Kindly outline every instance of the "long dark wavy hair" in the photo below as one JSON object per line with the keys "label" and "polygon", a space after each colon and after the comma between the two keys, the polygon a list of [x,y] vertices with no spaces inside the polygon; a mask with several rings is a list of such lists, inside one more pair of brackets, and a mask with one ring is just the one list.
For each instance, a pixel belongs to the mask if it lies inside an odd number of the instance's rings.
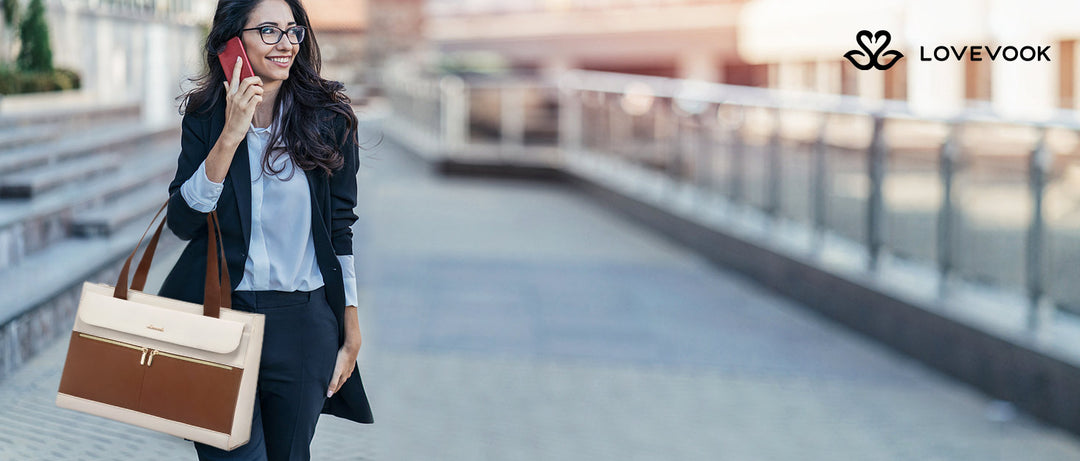
{"label": "long dark wavy hair", "polygon": [[[287,152],[298,167],[304,170],[320,168],[329,176],[345,162],[341,152],[346,140],[355,137],[358,121],[342,83],[321,78],[321,54],[306,12],[299,0],[284,0],[290,7],[296,23],[307,28],[308,32],[305,38],[299,45],[299,51],[289,72],[289,78],[282,82],[273,111],[281,116],[262,156],[262,170],[274,175],[284,170],[273,170],[273,163],[283,152]],[[196,87],[178,97],[180,115],[193,111],[197,114],[208,114],[219,104],[225,104],[224,97],[226,77],[217,57],[231,38],[238,36],[248,20],[251,12],[262,0],[220,0],[204,45],[206,72],[188,80],[195,83]],[[345,117],[347,128],[344,139],[335,139],[336,146],[327,144],[319,130],[320,124],[338,115]],[[283,142],[287,149],[274,149]],[[275,150],[279,153],[271,160],[270,153]]]}

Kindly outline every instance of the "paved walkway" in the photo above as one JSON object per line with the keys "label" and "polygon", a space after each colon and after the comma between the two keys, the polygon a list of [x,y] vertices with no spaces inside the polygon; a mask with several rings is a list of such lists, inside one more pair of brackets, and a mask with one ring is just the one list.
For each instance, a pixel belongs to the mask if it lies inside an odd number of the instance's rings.
{"label": "paved walkway", "polygon": [[[649,232],[632,226],[567,189],[515,181],[439,177],[386,143],[364,156],[360,211],[355,236],[362,290],[361,323],[366,338],[360,362],[378,423],[365,427],[331,417],[322,418],[313,446],[315,460],[796,460],[800,461],[871,460],[1080,460],[1079,440],[994,404],[988,398],[830,323],[787,300],[775,296]],[[0,460],[112,459],[194,460],[194,451],[181,440],[56,408],[53,404],[66,345],[62,340],[0,386]]]}

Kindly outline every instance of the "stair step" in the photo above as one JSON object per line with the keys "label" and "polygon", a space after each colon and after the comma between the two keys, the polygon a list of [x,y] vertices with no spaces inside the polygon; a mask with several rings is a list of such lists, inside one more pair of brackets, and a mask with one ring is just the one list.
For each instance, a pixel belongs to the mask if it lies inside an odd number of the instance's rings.
{"label": "stair step", "polygon": [[113,153],[105,153],[54,163],[50,163],[36,167],[21,170],[15,173],[0,176],[0,198],[30,198],[60,186],[106,174],[118,168],[123,160],[120,155]]}
{"label": "stair step", "polygon": [[0,150],[14,149],[36,143],[41,143],[58,138],[62,132],[59,125],[46,124],[22,127],[18,127],[0,131]]}
{"label": "stair step", "polygon": [[91,129],[71,133],[51,142],[26,146],[0,153],[0,172],[10,173],[56,161],[89,155],[105,150],[120,149],[142,141],[151,140],[179,133],[180,127],[175,124],[162,125],[158,124],[152,125],[145,124],[120,123],[103,126],[98,126]]}
{"label": "stair step", "polygon": [[108,236],[95,238],[67,238],[24,258],[18,265],[0,270],[0,327],[35,306],[42,304],[70,288],[77,285],[105,267],[130,254],[139,238],[148,225],[152,215],[148,215],[127,224]]}
{"label": "stair step", "polygon": [[98,104],[72,107],[68,106],[45,110],[29,112],[21,112],[0,115],[0,128],[19,127],[42,124],[92,122],[97,123],[108,120],[114,120],[138,118],[141,114],[141,105],[135,101],[126,103]]}
{"label": "stair step", "polygon": [[158,142],[155,147],[145,149],[138,160],[128,162],[109,175],[94,178],[74,184],[61,186],[28,200],[0,200],[0,269],[16,265],[26,255],[41,250],[71,235],[68,229],[75,211],[91,208],[119,199],[131,190],[157,183],[160,190],[165,190],[175,171],[179,140]]}
{"label": "stair step", "polygon": [[120,198],[110,201],[104,205],[78,212],[73,219],[71,225],[71,235],[79,237],[87,237],[108,236],[129,223],[149,212],[155,211],[167,200],[167,185],[154,182],[130,191]]}
{"label": "stair step", "polygon": [[171,176],[166,174],[174,172],[178,153],[174,144],[163,148],[159,148],[137,162],[131,162],[119,168],[113,175],[91,179],[74,187],[61,187],[27,201],[0,201],[0,228],[12,225],[35,215],[53,213],[63,209],[80,206],[95,199],[111,196],[126,190],[143,185],[156,177]]}

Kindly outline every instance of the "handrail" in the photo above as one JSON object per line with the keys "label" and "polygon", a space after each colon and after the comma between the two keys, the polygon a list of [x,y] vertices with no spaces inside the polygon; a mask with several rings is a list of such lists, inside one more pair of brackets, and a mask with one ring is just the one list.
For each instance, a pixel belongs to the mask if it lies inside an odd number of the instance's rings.
{"label": "handrail", "polygon": [[[920,257],[939,274],[939,293],[946,293],[949,281],[972,267],[955,243],[984,231],[967,222],[965,194],[972,194],[968,171],[985,157],[967,147],[971,136],[965,129],[985,123],[1030,130],[1037,142],[1017,152],[1027,157],[1027,165],[1014,164],[1015,174],[1027,173],[1027,191],[1010,190],[1009,197],[1027,203],[1027,211],[1010,216],[1017,224],[1016,242],[1024,242],[1010,268],[978,267],[978,271],[1022,272],[1020,279],[1000,276],[1001,283],[1013,283],[1028,294],[1031,330],[1039,329],[1040,306],[1063,301],[1080,309],[1080,290],[1063,292],[1046,278],[1046,268],[1056,255],[1047,255],[1051,228],[1044,215],[1049,208],[1045,198],[1061,168],[1053,169],[1056,155],[1047,138],[1048,130],[1067,130],[1080,146],[1080,116],[1077,111],[1059,110],[1044,120],[1007,118],[982,108],[970,108],[948,116],[925,116],[915,113],[904,101],[868,101],[850,96],[748,87],[661,77],[574,70],[552,80],[536,78],[461,78],[449,75],[436,82],[388,74],[383,79],[393,104],[414,122],[416,128],[447,146],[447,155],[474,154],[490,147],[501,160],[511,150],[527,157],[528,121],[546,117],[537,107],[525,107],[524,91],[556,98],[559,159],[565,160],[590,152],[662,177],[701,196],[721,196],[733,204],[756,207],[773,219],[786,219],[792,195],[804,197],[806,223],[818,236],[842,230],[829,218],[837,213],[848,213],[861,223],[845,232],[865,246],[868,271],[877,271],[882,253],[898,251],[886,231],[893,216],[888,183],[902,175],[891,164],[906,146],[891,146],[886,130],[895,122],[923,122],[938,126],[936,166],[919,172],[939,191],[925,214],[936,225],[928,227],[925,238],[937,248]],[[800,113],[801,130],[810,136],[805,164],[806,188],[793,191],[790,161],[797,160],[787,143],[796,142],[779,122],[791,113]],[[865,117],[857,145],[835,139],[830,127],[849,133],[850,116]],[[844,180],[856,195],[838,206],[835,190]],[[1080,172],[1080,159],[1070,153],[1069,158]],[[926,150],[920,147],[917,155],[925,163]],[[484,131],[496,132],[485,142]],[[438,122],[429,122],[431,114],[438,114]],[[765,118],[746,119],[748,113]],[[737,118],[724,118],[730,112]]]}

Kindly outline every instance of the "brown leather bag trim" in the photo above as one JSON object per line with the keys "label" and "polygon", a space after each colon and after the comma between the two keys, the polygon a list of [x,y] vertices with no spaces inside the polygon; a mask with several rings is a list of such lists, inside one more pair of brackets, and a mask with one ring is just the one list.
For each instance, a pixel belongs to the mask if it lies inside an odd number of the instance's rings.
{"label": "brown leather bag trim", "polygon": [[243,369],[232,367],[223,368],[161,355],[153,356],[135,345],[121,345],[95,339],[89,335],[73,332],[59,388],[60,393],[108,404],[223,433],[230,432]]}

